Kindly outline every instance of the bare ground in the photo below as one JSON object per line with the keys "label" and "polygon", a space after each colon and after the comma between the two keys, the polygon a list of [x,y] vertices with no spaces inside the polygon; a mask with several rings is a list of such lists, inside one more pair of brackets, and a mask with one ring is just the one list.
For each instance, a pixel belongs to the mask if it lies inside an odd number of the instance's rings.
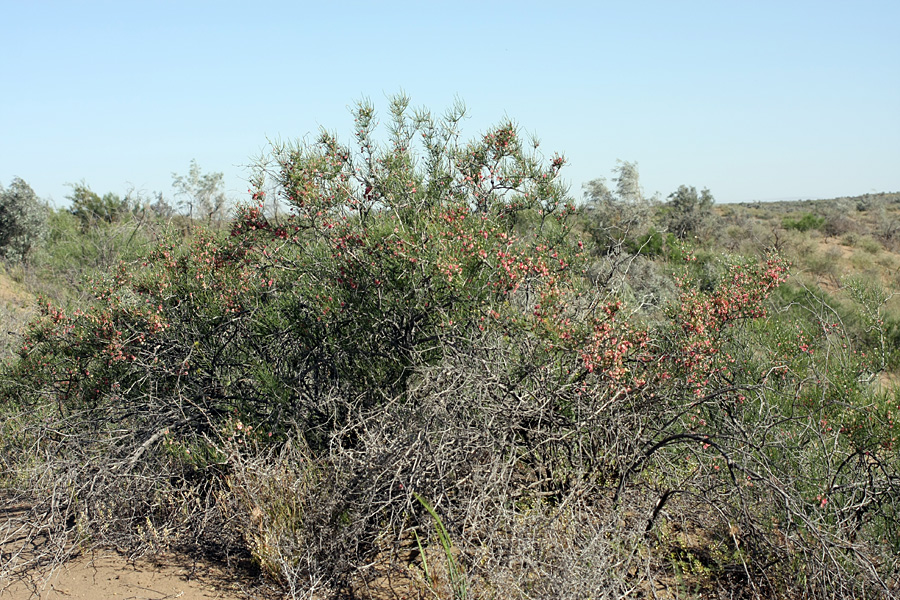
{"label": "bare ground", "polygon": [[[4,503],[0,510],[0,600],[49,600],[83,598],[89,599],[158,600],[172,599],[189,600],[271,600],[278,595],[261,586],[258,578],[226,566],[176,553],[169,553],[133,560],[114,551],[97,550],[80,553],[60,564],[56,557],[66,554],[50,547],[46,537],[33,534],[34,530],[27,521],[29,512],[25,506]],[[14,569],[18,565],[26,564],[26,569]]]}
{"label": "bare ground", "polygon": [[241,600],[264,597],[254,593],[222,568],[176,555],[166,555],[132,562],[117,553],[96,553],[78,557],[49,573],[35,572],[27,579],[10,582],[0,593],[0,598],[12,600],[79,598],[93,599],[102,598],[118,598],[134,600],[160,600],[177,598],[183,600]]}

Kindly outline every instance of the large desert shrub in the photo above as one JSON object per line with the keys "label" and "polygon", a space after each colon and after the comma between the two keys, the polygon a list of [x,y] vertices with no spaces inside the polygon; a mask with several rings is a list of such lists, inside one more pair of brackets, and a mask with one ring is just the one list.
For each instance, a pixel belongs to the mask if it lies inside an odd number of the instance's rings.
{"label": "large desert shrub", "polygon": [[[369,572],[357,565],[404,561],[436,595],[535,598],[618,597],[677,575],[699,591],[735,589],[758,598],[798,589],[813,597],[878,592],[897,566],[863,559],[885,545],[850,539],[852,510],[862,506],[858,532],[887,532],[892,524],[896,461],[875,446],[888,440],[885,426],[827,430],[820,415],[854,425],[874,401],[854,378],[860,363],[856,354],[815,352],[838,344],[837,333],[809,326],[794,340],[795,313],[773,312],[773,293],[788,275],[784,260],[670,256],[676,279],[650,319],[590,274],[586,248],[568,229],[572,209],[557,179],[564,159],[531,154],[512,123],[504,122],[467,143],[459,142],[460,109],[438,118],[394,98],[386,137],[380,139],[372,106],[358,105],[352,147],[325,132],[311,144],[277,146],[259,171],[251,203],[240,210],[227,235],[199,229],[188,240],[172,236],[139,261],[123,264],[95,287],[95,304],[77,312],[46,304],[3,382],[2,481],[8,490],[31,494],[56,533],[141,550],[173,543],[248,552],[296,597],[318,590],[344,591]],[[290,215],[276,220],[261,208],[265,193],[291,206]],[[824,308],[804,298],[813,325],[824,323]],[[854,406],[840,405],[839,393],[850,385]]]}

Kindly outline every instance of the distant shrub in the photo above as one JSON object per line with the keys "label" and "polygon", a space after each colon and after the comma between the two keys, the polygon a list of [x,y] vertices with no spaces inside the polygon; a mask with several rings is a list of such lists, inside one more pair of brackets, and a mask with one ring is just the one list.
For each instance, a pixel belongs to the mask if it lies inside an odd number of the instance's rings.
{"label": "distant shrub", "polygon": [[821,229],[826,236],[839,237],[849,232],[857,229],[857,225],[855,221],[848,216],[845,212],[836,211],[825,217],[825,223]]}
{"label": "distant shrub", "polygon": [[130,201],[126,198],[122,198],[113,193],[108,193],[102,196],[92,191],[86,183],[82,182],[74,185],[72,193],[67,197],[71,202],[70,212],[81,222],[82,228],[86,229],[95,223],[113,223],[123,218],[130,210]]}
{"label": "distant shrub", "polygon": [[804,232],[814,229],[821,229],[825,223],[825,218],[816,216],[811,213],[806,213],[799,219],[787,217],[783,219],[782,224],[785,229],[791,229]]}
{"label": "distant shrub", "polygon": [[900,238],[900,222],[895,213],[886,209],[885,206],[881,206],[879,210],[876,212],[874,228],[874,233],[886,246],[896,249],[898,241]]}
{"label": "distant shrub", "polygon": [[830,248],[823,252],[811,247],[808,252],[803,255],[800,262],[805,270],[820,277],[835,279],[839,276],[838,261],[840,254],[835,254],[836,248]]}
{"label": "distant shrub", "polygon": [[688,235],[701,233],[710,227],[716,219],[716,215],[712,211],[714,198],[710,191],[705,188],[698,193],[697,189],[693,186],[680,185],[677,190],[668,196],[662,217],[662,221],[666,228],[680,239],[685,239]]}
{"label": "distant shrub", "polygon": [[875,239],[871,236],[866,236],[860,237],[858,245],[861,249],[868,253],[872,254],[876,254],[882,249],[882,245]]}
{"label": "distant shrub", "polygon": [[860,236],[856,233],[851,231],[844,234],[841,239],[841,244],[850,247],[854,247],[859,241]]}
{"label": "distant shrub", "polygon": [[869,196],[871,195],[867,194],[866,195],[857,199],[856,206],[856,210],[860,212],[865,212],[871,210],[875,204],[874,200]]}

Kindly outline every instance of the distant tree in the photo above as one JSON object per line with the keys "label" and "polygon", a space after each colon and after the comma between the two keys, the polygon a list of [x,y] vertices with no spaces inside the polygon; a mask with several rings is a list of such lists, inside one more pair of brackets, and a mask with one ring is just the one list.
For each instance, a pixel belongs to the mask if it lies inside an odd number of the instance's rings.
{"label": "distant tree", "polygon": [[583,184],[584,196],[586,203],[593,209],[602,204],[611,202],[615,200],[615,196],[608,186],[606,177],[600,177],[589,181]]}
{"label": "distant tree", "polygon": [[626,239],[638,237],[647,233],[652,225],[653,202],[645,198],[640,183],[638,167],[637,163],[619,160],[612,170],[613,174],[612,182],[615,186],[614,190],[609,187],[606,178],[598,178],[590,181],[583,185],[585,199],[588,211],[591,215],[588,228],[600,248],[605,251],[620,247]]}
{"label": "distant tree", "polygon": [[697,189],[692,186],[681,185],[677,190],[668,196],[667,211],[664,220],[669,231],[682,239],[693,233],[699,232],[705,224],[711,220],[712,216],[711,208],[714,203],[714,198],[709,190],[705,188],[698,194]]}
{"label": "distant tree", "polygon": [[9,188],[5,189],[0,185],[0,256],[17,261],[25,261],[28,255],[46,234],[47,208],[39,199],[31,187],[22,179],[14,177]]}
{"label": "distant tree", "polygon": [[73,191],[66,198],[71,201],[70,211],[81,222],[83,229],[97,223],[112,223],[120,220],[130,211],[130,203],[127,197],[122,198],[116,194],[109,192],[102,196],[92,191],[86,183],[83,181],[77,184],[72,185]]}
{"label": "distant tree", "polygon": [[172,185],[175,190],[176,197],[180,198],[179,205],[189,217],[204,220],[210,225],[225,218],[228,207],[227,197],[224,192],[224,173],[216,172],[203,174],[195,159],[191,160],[189,173],[183,176],[176,173],[172,173],[173,181]]}
{"label": "distant tree", "polygon": [[175,214],[175,208],[166,200],[161,192],[157,192],[155,195],[155,200],[148,205],[149,210],[158,218],[165,220],[172,218]]}
{"label": "distant tree", "polygon": [[614,175],[612,181],[615,185],[615,191],[611,190],[607,184],[607,179],[602,177],[590,181],[584,184],[585,196],[590,202],[630,202],[634,203],[643,201],[643,191],[640,185],[638,166],[636,162],[617,160],[617,164],[612,170]]}
{"label": "distant tree", "polygon": [[638,166],[636,162],[632,162],[617,160],[617,164],[613,171],[615,175],[613,180],[616,184],[616,194],[619,200],[624,202],[637,203],[643,202],[644,198],[643,191],[640,185]]}

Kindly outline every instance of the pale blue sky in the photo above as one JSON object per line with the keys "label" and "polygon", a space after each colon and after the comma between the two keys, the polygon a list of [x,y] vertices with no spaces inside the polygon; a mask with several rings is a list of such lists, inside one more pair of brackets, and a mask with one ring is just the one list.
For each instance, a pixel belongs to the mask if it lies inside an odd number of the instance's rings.
{"label": "pale blue sky", "polygon": [[608,175],[617,158],[638,162],[645,192],[667,195],[681,184],[709,187],[719,202],[856,195],[872,191],[900,191],[900,1],[613,2],[345,2],[73,2],[0,0],[0,184],[21,176],[42,196],[64,205],[69,183],[85,180],[96,192],[161,191],[171,198],[171,172],[186,173],[193,158],[205,172],[224,171],[229,193],[243,200],[249,165],[271,139],[295,139],[328,127],[348,142],[352,120],[348,108],[361,97],[370,97],[384,115],[388,95],[403,89],[420,105],[441,113],[458,95],[472,115],[463,130],[472,137],[507,115],[540,138],[546,155],[562,151],[571,163],[563,172],[577,198],[585,180]]}

